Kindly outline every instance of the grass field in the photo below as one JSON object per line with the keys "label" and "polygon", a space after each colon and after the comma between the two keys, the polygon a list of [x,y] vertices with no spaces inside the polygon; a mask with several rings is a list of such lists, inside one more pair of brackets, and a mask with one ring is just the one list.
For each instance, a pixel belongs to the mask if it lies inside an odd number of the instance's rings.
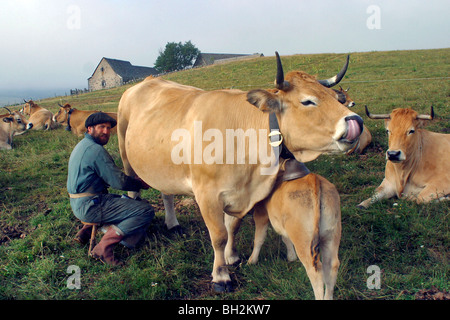
{"label": "grass field", "polygon": [[[251,215],[245,218],[238,237],[238,245],[243,263],[229,268],[235,287],[235,292],[216,295],[209,290],[213,253],[206,227],[196,205],[184,205],[183,197],[176,198],[180,224],[186,229],[187,237],[172,235],[165,230],[163,205],[158,191],[150,189],[142,193],[154,206],[157,214],[148,232],[148,239],[141,249],[133,251],[117,246],[116,254],[127,262],[125,268],[113,269],[87,257],[87,248],[74,244],[72,240],[80,224],[72,214],[66,189],[67,163],[72,150],[80,139],[62,128],[48,132],[34,131],[15,137],[13,151],[0,151],[0,299],[211,299],[215,300],[240,299],[314,299],[312,288],[300,261],[288,263],[285,256],[285,248],[279,236],[270,230],[258,264],[254,266],[245,265],[252,249],[254,228]],[[450,130],[450,49],[433,50],[352,53],[348,72],[341,84],[344,88],[350,87],[350,95],[357,104],[354,110],[362,116],[373,137],[373,142],[362,155],[322,156],[307,165],[310,170],[323,176],[336,185],[341,197],[343,231],[339,255],[341,263],[335,290],[335,299],[350,300],[383,299],[419,299],[431,292],[446,292],[450,291],[449,270],[449,202],[420,205],[405,200],[393,199],[380,202],[364,211],[355,208],[357,204],[368,197],[383,180],[387,142],[383,122],[367,119],[364,113],[364,105],[368,105],[373,113],[388,113],[394,108],[410,106],[422,113],[428,113],[432,104],[437,118],[428,125],[429,130],[448,134]],[[253,60],[189,70],[168,75],[164,78],[209,90],[225,88],[248,90],[255,88],[271,88],[276,71],[275,57],[266,57]],[[131,84],[123,87],[73,96],[41,100],[39,104],[53,112],[58,111],[57,103],[68,103],[79,109],[99,109],[105,111],[115,111],[122,94]],[[335,75],[346,59],[343,54],[281,56],[285,72],[300,69],[323,79]],[[367,288],[367,267],[377,265],[381,271],[381,289]],[[121,167],[117,138],[113,136],[106,148]],[[70,265],[80,271],[80,289],[70,289],[71,277]]]}

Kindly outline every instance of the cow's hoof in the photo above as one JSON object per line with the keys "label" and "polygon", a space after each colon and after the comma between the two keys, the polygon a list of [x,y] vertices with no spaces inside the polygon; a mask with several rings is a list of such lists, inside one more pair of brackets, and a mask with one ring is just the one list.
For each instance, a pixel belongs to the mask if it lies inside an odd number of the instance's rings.
{"label": "cow's hoof", "polygon": [[187,237],[187,234],[185,233],[183,228],[179,225],[178,225],[174,227],[173,227],[170,229],[167,230],[172,234],[177,235],[183,237]]}
{"label": "cow's hoof", "polygon": [[231,292],[233,291],[233,287],[230,280],[227,282],[223,282],[217,283],[213,282],[212,284],[212,288],[214,293],[220,293]]}
{"label": "cow's hoof", "polygon": [[367,208],[361,205],[357,205],[356,207],[361,210],[365,210]]}

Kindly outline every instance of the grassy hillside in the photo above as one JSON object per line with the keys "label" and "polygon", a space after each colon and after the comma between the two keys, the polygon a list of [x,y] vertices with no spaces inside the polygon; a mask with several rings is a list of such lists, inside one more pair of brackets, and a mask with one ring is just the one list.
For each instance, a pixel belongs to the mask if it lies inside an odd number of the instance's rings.
{"label": "grassy hillside", "polygon": [[[186,205],[177,197],[179,219],[189,236],[185,238],[171,235],[165,230],[162,200],[156,190],[143,191],[143,195],[156,207],[157,215],[148,232],[148,240],[143,248],[134,252],[118,247],[115,253],[126,261],[126,267],[114,270],[87,257],[87,249],[71,242],[79,225],[71,211],[65,185],[68,159],[73,148],[80,139],[61,128],[50,132],[31,131],[15,138],[13,151],[0,151],[0,299],[310,299],[314,297],[308,278],[300,262],[288,263],[285,258],[285,250],[281,239],[271,230],[261,253],[259,265],[251,266],[245,264],[252,250],[253,224],[251,216],[245,218],[238,239],[243,265],[229,268],[236,288],[235,292],[217,296],[208,291],[213,254],[206,228],[196,206]],[[394,199],[375,204],[366,211],[359,211],[355,205],[368,197],[383,180],[387,139],[382,121],[368,120],[363,111],[366,103],[373,112],[387,113],[394,108],[410,106],[425,114],[433,106],[437,117],[427,127],[431,130],[448,134],[450,129],[450,63],[450,49],[433,50],[352,53],[348,72],[341,84],[344,88],[350,87],[350,94],[357,104],[354,110],[361,115],[375,139],[363,155],[321,157],[308,165],[311,171],[322,175],[336,185],[341,197],[343,231],[340,252],[341,265],[335,291],[335,299],[412,299],[422,297],[425,290],[449,291],[449,202],[420,205],[403,200]],[[276,72],[275,57],[266,57],[253,60],[184,71],[164,76],[170,80],[206,89],[237,88],[244,90],[255,88],[271,88]],[[131,84],[123,87],[73,96],[42,100],[39,104],[53,112],[58,110],[58,103],[69,103],[74,107],[87,110],[115,111],[122,94]],[[345,60],[345,54],[281,56],[285,72],[299,69],[326,79],[338,72]],[[371,290],[366,287],[369,265],[378,265],[382,271],[381,290]],[[81,289],[70,290],[67,286],[70,275],[66,270],[73,264],[81,269]],[[116,136],[106,147],[121,166]]]}

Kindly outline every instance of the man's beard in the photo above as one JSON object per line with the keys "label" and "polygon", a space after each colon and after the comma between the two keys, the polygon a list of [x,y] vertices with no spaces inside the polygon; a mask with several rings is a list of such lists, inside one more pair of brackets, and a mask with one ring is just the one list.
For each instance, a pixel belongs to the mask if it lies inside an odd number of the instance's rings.
{"label": "man's beard", "polygon": [[101,145],[106,145],[108,143],[109,139],[109,138],[108,136],[106,140],[104,139],[102,140],[101,138],[105,136],[106,136],[108,135],[98,134],[100,135],[92,136],[92,137],[95,142]]}

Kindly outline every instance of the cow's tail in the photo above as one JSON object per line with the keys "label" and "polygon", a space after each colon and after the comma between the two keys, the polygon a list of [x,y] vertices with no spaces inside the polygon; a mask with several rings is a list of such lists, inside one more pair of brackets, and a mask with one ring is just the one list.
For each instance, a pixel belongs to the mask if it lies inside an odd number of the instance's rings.
{"label": "cow's tail", "polygon": [[314,199],[313,207],[314,213],[314,230],[313,237],[310,248],[313,265],[316,271],[318,271],[318,265],[320,258],[320,230],[321,208],[321,200],[322,196],[321,191],[321,183],[319,178],[316,174],[311,173],[314,177],[313,189],[314,195],[313,199]]}

